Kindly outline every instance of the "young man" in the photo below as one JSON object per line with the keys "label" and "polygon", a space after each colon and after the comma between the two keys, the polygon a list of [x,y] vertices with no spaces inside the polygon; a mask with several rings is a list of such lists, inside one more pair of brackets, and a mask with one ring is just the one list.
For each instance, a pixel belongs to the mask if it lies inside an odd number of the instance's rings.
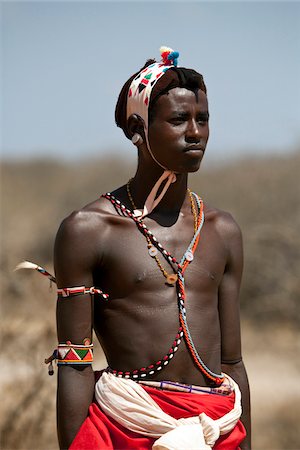
{"label": "young man", "polygon": [[[241,354],[239,308],[238,296],[242,270],[242,243],[240,229],[229,214],[211,207],[188,190],[188,173],[198,171],[204,154],[209,134],[206,88],[202,76],[193,70],[177,67],[178,52],[163,47],[161,64],[150,61],[123,86],[116,108],[116,121],[138,149],[138,164],[136,174],[127,184],[93,202],[64,220],[58,232],[55,247],[55,266],[59,297],[57,306],[59,379],[58,383],[58,434],[61,448],[82,449],[179,449],[205,448],[226,449],[250,449],[249,388]],[[96,383],[90,363],[92,327],[100,341],[109,365]],[[241,390],[243,413],[239,422]]]}

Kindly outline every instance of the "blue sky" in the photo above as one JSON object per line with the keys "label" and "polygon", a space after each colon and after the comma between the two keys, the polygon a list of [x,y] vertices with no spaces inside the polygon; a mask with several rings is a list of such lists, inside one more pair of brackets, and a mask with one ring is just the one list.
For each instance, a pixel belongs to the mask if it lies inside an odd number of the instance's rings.
{"label": "blue sky", "polygon": [[180,52],[179,65],[191,67],[203,73],[208,89],[211,134],[208,151],[215,158],[223,160],[253,152],[259,154],[286,152],[300,146],[300,4],[296,2],[174,2],[126,2],[48,1],[30,2],[1,1],[2,36],[1,59],[2,102],[1,121],[2,136],[1,153],[4,158],[22,158],[32,156],[52,156],[73,159],[113,152],[128,156],[132,155],[132,145],[114,124],[114,109],[118,94],[124,82],[151,57],[159,58],[159,46],[168,45]]}

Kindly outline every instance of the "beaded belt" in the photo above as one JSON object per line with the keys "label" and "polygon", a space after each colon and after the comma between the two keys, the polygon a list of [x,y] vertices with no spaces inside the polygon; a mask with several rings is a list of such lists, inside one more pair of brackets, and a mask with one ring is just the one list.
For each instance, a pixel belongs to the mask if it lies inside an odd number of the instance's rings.
{"label": "beaded belt", "polygon": [[175,382],[167,381],[158,381],[138,380],[137,382],[140,384],[158,389],[171,391],[187,393],[204,394],[209,394],[222,395],[226,396],[232,394],[234,390],[233,386],[227,380],[223,382],[221,386],[215,387],[211,387],[192,385],[184,384]]}

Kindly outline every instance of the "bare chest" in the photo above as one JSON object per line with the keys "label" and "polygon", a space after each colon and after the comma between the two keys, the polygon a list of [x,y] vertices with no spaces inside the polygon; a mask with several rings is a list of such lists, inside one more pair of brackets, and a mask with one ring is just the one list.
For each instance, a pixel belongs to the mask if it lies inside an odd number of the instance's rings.
{"label": "bare chest", "polygon": [[[106,239],[105,249],[101,264],[95,271],[95,285],[100,286],[113,298],[133,296],[139,293],[156,293],[166,289],[167,275],[176,274],[178,267],[187,251],[193,236],[193,223],[192,218],[179,218],[175,224],[169,227],[164,227],[149,219],[145,221],[147,227],[155,237],[162,247],[154,252],[147,238],[130,218],[122,218],[110,227],[110,232]],[[211,223],[204,222],[200,235],[199,243],[185,273],[186,289],[192,292],[216,292],[222,278],[226,263],[226,252],[224,244]],[[167,251],[176,261],[172,263],[163,250]],[[99,252],[101,251],[99,238]]]}

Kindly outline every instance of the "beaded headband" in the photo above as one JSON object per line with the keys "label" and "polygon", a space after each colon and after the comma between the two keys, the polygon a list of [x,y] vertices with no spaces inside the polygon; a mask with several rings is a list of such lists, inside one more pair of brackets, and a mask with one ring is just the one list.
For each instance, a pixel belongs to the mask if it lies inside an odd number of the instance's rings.
{"label": "beaded headband", "polygon": [[179,53],[167,47],[160,47],[161,58],[161,62],[151,64],[140,72],[133,80],[128,90],[127,107],[127,120],[132,114],[136,114],[143,118],[146,135],[147,137],[148,123],[148,111],[151,93],[154,86],[161,77],[172,67],[177,67],[177,60],[179,56]]}

